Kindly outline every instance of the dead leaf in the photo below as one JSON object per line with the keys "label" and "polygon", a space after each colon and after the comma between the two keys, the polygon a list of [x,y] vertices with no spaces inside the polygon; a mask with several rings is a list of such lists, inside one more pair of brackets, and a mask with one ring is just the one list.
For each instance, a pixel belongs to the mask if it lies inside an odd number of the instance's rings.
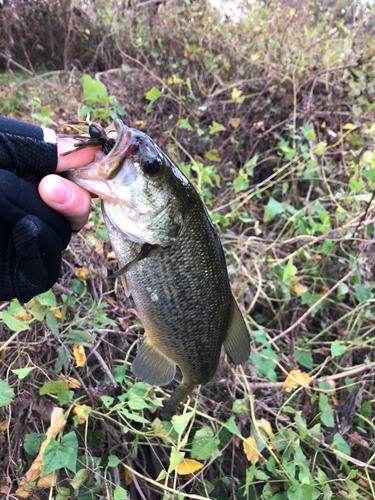
{"label": "dead leaf", "polygon": [[344,131],[345,130],[354,130],[358,128],[359,127],[351,123],[348,123],[343,126]]}
{"label": "dead leaf", "polygon": [[26,312],[21,312],[23,311],[16,313],[15,312],[14,316],[16,319],[22,322],[24,321],[27,322],[32,320],[32,315]]}
{"label": "dead leaf", "polygon": [[169,85],[173,84],[173,78],[172,77],[168,77],[167,80],[167,84]]}
{"label": "dead leaf", "polygon": [[243,444],[245,454],[248,460],[253,464],[257,463],[259,459],[259,452],[257,451],[257,447],[255,439],[253,436],[249,436]]}
{"label": "dead leaf", "polygon": [[146,128],[147,124],[146,121],[140,120],[134,120],[134,124],[136,127],[141,129]]}
{"label": "dead leaf", "polygon": [[87,268],[79,268],[75,271],[75,275],[78,279],[85,280],[89,277],[89,272]]}
{"label": "dead leaf", "polygon": [[75,414],[79,416],[80,417],[78,423],[79,424],[81,424],[85,423],[88,418],[89,414],[84,410],[90,410],[92,409],[90,406],[82,404],[82,405],[74,407],[73,412]]}
{"label": "dead leaf", "polygon": [[126,487],[130,485],[133,481],[133,478],[130,470],[126,468],[124,470],[124,475],[125,485]]}
{"label": "dead leaf", "polygon": [[69,377],[67,378],[61,373],[56,377],[60,380],[67,381],[68,383],[68,387],[71,389],[76,389],[80,387],[81,387],[81,383],[76,379],[72,377]]}
{"label": "dead leaf", "polygon": [[240,123],[241,119],[241,118],[232,118],[230,121],[232,127],[236,129],[236,127],[237,129]]}
{"label": "dead leaf", "polygon": [[108,252],[106,256],[108,260],[112,259],[116,259],[116,255],[115,255],[114,251],[110,251],[112,252]]}
{"label": "dead leaf", "polygon": [[250,56],[251,61],[255,61],[259,59],[260,55],[260,53],[258,52]]}
{"label": "dead leaf", "polygon": [[97,241],[95,245],[95,249],[96,251],[100,251],[102,248],[102,241],[100,240],[98,241]]}
{"label": "dead leaf", "polygon": [[190,459],[184,459],[178,464],[177,469],[177,473],[181,475],[185,475],[192,474],[195,472],[200,470],[203,466],[203,464],[197,461]]}
{"label": "dead leaf", "polygon": [[11,481],[9,476],[7,476],[1,480],[0,485],[0,493],[2,493],[6,495],[8,495],[10,492]]}
{"label": "dead leaf", "polygon": [[311,380],[310,376],[305,372],[301,372],[301,370],[292,370],[284,382],[283,387],[283,389],[287,390],[294,389],[298,388],[299,385],[304,386],[308,386]]}
{"label": "dead leaf", "polygon": [[308,288],[301,284],[297,283],[290,288],[292,292],[299,296],[303,293],[307,292],[308,290]]}
{"label": "dead leaf", "polygon": [[46,475],[45,475],[38,480],[37,485],[38,488],[50,488],[56,484],[56,474],[50,473]]}
{"label": "dead leaf", "polygon": [[61,316],[61,311],[59,309],[55,309],[54,311],[53,309],[53,313],[55,317],[59,320],[61,320],[62,314]]}
{"label": "dead leaf", "polygon": [[0,423],[0,431],[4,431],[8,429],[9,427],[9,422],[8,420],[4,420],[4,421]]}
{"label": "dead leaf", "polygon": [[254,123],[253,122],[253,126],[256,130],[260,130],[264,131],[265,130],[264,125],[264,121],[259,121]]}
{"label": "dead leaf", "polygon": [[79,367],[84,367],[86,362],[86,357],[85,353],[84,348],[83,346],[78,344],[74,344],[73,351],[73,355],[76,361],[76,366]]}
{"label": "dead leaf", "polygon": [[51,416],[51,425],[48,429],[46,433],[47,437],[41,444],[40,451],[38,455],[25,475],[26,481],[21,481],[20,486],[16,492],[16,495],[22,498],[28,498],[32,490],[27,487],[26,484],[34,481],[41,474],[43,467],[43,454],[45,449],[52,436],[54,439],[61,430],[62,430],[66,423],[66,421],[63,416],[63,409],[61,408],[54,407]]}
{"label": "dead leaf", "polygon": [[271,438],[273,435],[272,427],[271,426],[270,422],[263,418],[262,418],[257,422],[257,426],[261,429]]}

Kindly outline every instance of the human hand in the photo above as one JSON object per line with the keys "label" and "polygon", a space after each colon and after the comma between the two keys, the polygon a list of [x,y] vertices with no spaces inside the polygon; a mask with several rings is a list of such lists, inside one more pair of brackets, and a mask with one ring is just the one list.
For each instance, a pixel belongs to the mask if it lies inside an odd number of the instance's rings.
{"label": "human hand", "polygon": [[[52,174],[43,178],[40,183],[38,189],[41,197],[45,203],[68,219],[73,230],[78,230],[82,228],[87,221],[90,210],[91,200],[91,196],[87,191],[68,180],[58,175]],[[74,149],[75,140],[67,138],[57,138],[58,160],[57,173],[68,169],[85,166],[95,160],[95,152],[102,148],[99,147],[83,149],[66,156],[61,156],[61,153]]]}

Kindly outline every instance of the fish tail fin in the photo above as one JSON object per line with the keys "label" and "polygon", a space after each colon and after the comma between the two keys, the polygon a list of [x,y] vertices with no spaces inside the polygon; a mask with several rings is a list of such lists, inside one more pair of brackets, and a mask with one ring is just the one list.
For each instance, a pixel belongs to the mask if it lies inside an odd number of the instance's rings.
{"label": "fish tail fin", "polygon": [[182,382],[181,384],[167,401],[164,406],[162,412],[169,417],[169,418],[173,416],[176,411],[177,407],[183,399],[185,399],[192,391],[195,387],[195,385],[189,385]]}

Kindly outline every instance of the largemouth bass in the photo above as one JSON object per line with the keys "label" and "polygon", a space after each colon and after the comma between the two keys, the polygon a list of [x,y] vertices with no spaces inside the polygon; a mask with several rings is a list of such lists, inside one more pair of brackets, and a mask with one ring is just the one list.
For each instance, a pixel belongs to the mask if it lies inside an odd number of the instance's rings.
{"label": "largemouth bass", "polygon": [[98,152],[95,161],[87,166],[69,171],[68,176],[73,182],[102,198],[102,212],[112,247],[122,267],[114,276],[121,276],[128,296],[132,295],[145,331],[145,337],[131,366],[133,374],[143,381],[156,386],[165,385],[173,381],[177,364],[183,375],[181,384],[165,404],[164,413],[172,415],[181,401],[198,385],[208,383],[216,373],[222,345],[233,364],[245,363],[250,353],[249,337],[243,317],[231,292],[223,250],[218,236],[199,194],[185,176],[146,134],[126,126],[117,118],[114,123],[118,138],[113,148],[107,155]]}

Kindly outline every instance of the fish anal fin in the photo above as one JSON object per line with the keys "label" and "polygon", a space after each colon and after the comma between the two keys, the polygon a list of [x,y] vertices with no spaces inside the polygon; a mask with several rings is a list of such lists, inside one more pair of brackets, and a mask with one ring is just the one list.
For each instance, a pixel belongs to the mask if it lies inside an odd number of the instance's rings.
{"label": "fish anal fin", "polygon": [[156,386],[166,385],[172,381],[175,375],[176,365],[164,355],[146,339],[142,344],[131,366],[131,370],[136,377],[143,381]]}
{"label": "fish anal fin", "polygon": [[224,343],[223,343],[225,351],[231,362],[237,365],[244,363],[249,358],[250,352],[250,341],[248,331],[243,317],[234,298],[233,297],[230,314],[228,329]]}
{"label": "fish anal fin", "polygon": [[163,414],[170,418],[176,413],[177,407],[192,391],[195,387],[195,385],[188,385],[183,382],[181,384],[163,406],[162,413]]}

